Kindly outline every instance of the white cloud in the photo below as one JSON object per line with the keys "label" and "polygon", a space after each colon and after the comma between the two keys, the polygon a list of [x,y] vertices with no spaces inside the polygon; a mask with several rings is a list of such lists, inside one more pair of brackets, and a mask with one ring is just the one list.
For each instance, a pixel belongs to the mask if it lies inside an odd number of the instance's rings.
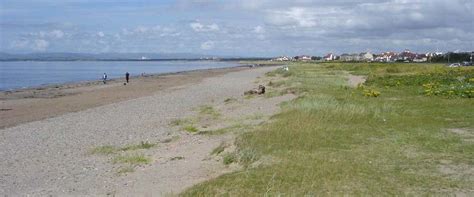
{"label": "white cloud", "polygon": [[207,41],[201,44],[201,49],[204,50],[210,50],[214,48],[215,43],[212,41]]}
{"label": "white cloud", "polygon": [[219,29],[220,29],[218,25],[214,23],[209,25],[205,25],[198,22],[192,22],[194,23],[190,23],[190,26],[194,31],[199,32],[208,32],[219,31]]}
{"label": "white cloud", "polygon": [[65,34],[64,33],[63,31],[59,30],[54,30],[50,32],[50,34],[52,37],[59,38],[63,38]]}
{"label": "white cloud", "polygon": [[265,33],[265,29],[261,26],[256,26],[255,28],[254,26],[253,32],[259,34]]}
{"label": "white cloud", "polygon": [[45,40],[41,39],[37,39],[36,41],[35,39],[32,47],[32,49],[39,51],[45,51],[49,46],[49,42]]}
{"label": "white cloud", "polygon": [[57,30],[47,31],[40,31],[37,33],[30,33],[31,37],[32,36],[38,37],[43,39],[48,38],[59,39],[63,38],[66,34],[61,30],[59,30],[55,29]]}
{"label": "white cloud", "polygon": [[100,31],[96,34],[98,35],[96,36],[103,37],[106,35],[101,31]]}
{"label": "white cloud", "polygon": [[293,7],[287,10],[271,10],[267,13],[269,13],[267,16],[267,21],[271,24],[282,26],[291,26],[308,27],[312,27],[316,26],[316,19],[315,15],[314,10],[308,8],[298,7]]}

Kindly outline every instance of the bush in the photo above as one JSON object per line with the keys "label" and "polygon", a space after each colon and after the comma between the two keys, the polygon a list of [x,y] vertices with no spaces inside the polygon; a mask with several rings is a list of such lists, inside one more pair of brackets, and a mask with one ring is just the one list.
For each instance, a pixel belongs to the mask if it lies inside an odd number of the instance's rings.
{"label": "bush", "polygon": [[[443,69],[426,73],[410,75],[399,75],[377,76],[370,76],[366,83],[368,85],[382,86],[387,88],[391,87],[410,86],[420,87],[420,92],[427,96],[444,96],[449,98],[453,98],[457,97],[462,98],[474,98],[474,69],[458,69],[454,70],[450,69]],[[372,92],[367,92],[368,94],[372,95]]]}

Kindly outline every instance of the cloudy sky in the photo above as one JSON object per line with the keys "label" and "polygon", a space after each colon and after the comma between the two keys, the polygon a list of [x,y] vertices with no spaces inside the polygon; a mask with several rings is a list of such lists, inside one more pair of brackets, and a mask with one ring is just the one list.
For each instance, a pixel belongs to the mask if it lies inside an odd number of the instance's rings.
{"label": "cloudy sky", "polygon": [[84,52],[88,53],[121,52],[191,53],[238,56],[267,56],[304,54],[320,55],[330,52],[336,53],[369,51],[374,52],[409,49],[420,52],[436,51],[474,50],[474,0],[297,0],[143,0],[0,0],[0,52],[20,53],[31,52]]}

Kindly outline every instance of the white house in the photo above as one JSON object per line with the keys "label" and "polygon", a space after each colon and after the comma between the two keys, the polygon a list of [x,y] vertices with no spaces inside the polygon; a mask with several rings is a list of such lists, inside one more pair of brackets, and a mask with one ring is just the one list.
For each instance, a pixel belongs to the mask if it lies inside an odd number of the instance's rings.
{"label": "white house", "polygon": [[311,60],[311,56],[305,55],[303,55],[299,57],[299,60],[306,61],[310,61]]}
{"label": "white house", "polygon": [[273,60],[278,61],[289,61],[292,59],[286,56],[282,56],[280,57],[279,57]]}
{"label": "white house", "polygon": [[335,56],[331,53],[328,54],[322,58],[326,61],[331,61],[335,59]]}
{"label": "white house", "polygon": [[360,60],[363,61],[373,61],[374,59],[374,55],[369,52],[365,52],[367,53],[362,53],[358,56],[360,56]]}

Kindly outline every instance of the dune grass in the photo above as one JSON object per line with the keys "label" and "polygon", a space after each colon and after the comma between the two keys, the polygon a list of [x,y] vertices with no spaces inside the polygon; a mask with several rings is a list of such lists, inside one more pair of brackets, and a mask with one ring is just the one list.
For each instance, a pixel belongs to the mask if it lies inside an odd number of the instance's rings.
{"label": "dune grass", "polygon": [[92,149],[90,152],[91,154],[106,155],[115,154],[121,152],[131,151],[143,149],[149,149],[157,145],[154,143],[146,142],[142,141],[138,144],[133,144],[122,147],[118,147],[109,145],[100,146]]}
{"label": "dune grass", "polygon": [[184,130],[191,133],[195,133],[199,131],[199,129],[192,125],[187,125],[183,127]]}
{"label": "dune grass", "polygon": [[134,165],[147,164],[151,162],[151,159],[141,154],[130,154],[126,155],[120,155],[113,158],[113,163],[117,163]]}
{"label": "dune grass", "polygon": [[[278,161],[271,165],[253,168],[249,167],[244,170],[224,175],[212,180],[196,185],[181,195],[188,196],[213,196],[218,195],[241,196],[283,195],[288,196],[321,195],[370,195],[374,196],[387,195],[444,195],[461,194],[472,195],[474,190],[474,143],[465,136],[449,131],[454,128],[472,132],[474,128],[474,99],[465,97],[452,97],[444,95],[425,95],[423,85],[409,83],[396,86],[386,86],[383,81],[392,76],[426,75],[436,72],[449,72],[443,65],[425,64],[331,63],[316,64],[308,63],[291,64],[286,85],[291,85],[301,97],[283,105],[283,112],[273,117],[273,121],[259,127],[254,131],[241,134],[236,141],[237,150],[251,152],[254,156],[249,162],[256,160],[260,154],[270,156]],[[347,87],[347,73],[369,76],[365,88],[379,91],[380,95],[376,97],[365,96],[364,90]],[[460,73],[471,73],[473,68],[460,68]],[[227,163],[237,162],[237,156],[227,158]],[[279,75],[279,70],[270,75]]]}
{"label": "dune grass", "polygon": [[138,144],[130,145],[128,145],[122,148],[119,149],[122,151],[127,151],[143,149],[149,149],[155,146],[156,146],[156,144],[148,142],[145,142],[143,141]]}
{"label": "dune grass", "polygon": [[219,111],[212,106],[208,105],[203,105],[199,107],[199,115],[202,116],[209,116],[213,118],[213,119],[217,119],[222,115],[218,112]]}
{"label": "dune grass", "polygon": [[113,154],[117,151],[116,147],[108,145],[104,145],[106,146],[101,146],[94,148],[90,151],[91,154],[106,155]]}

